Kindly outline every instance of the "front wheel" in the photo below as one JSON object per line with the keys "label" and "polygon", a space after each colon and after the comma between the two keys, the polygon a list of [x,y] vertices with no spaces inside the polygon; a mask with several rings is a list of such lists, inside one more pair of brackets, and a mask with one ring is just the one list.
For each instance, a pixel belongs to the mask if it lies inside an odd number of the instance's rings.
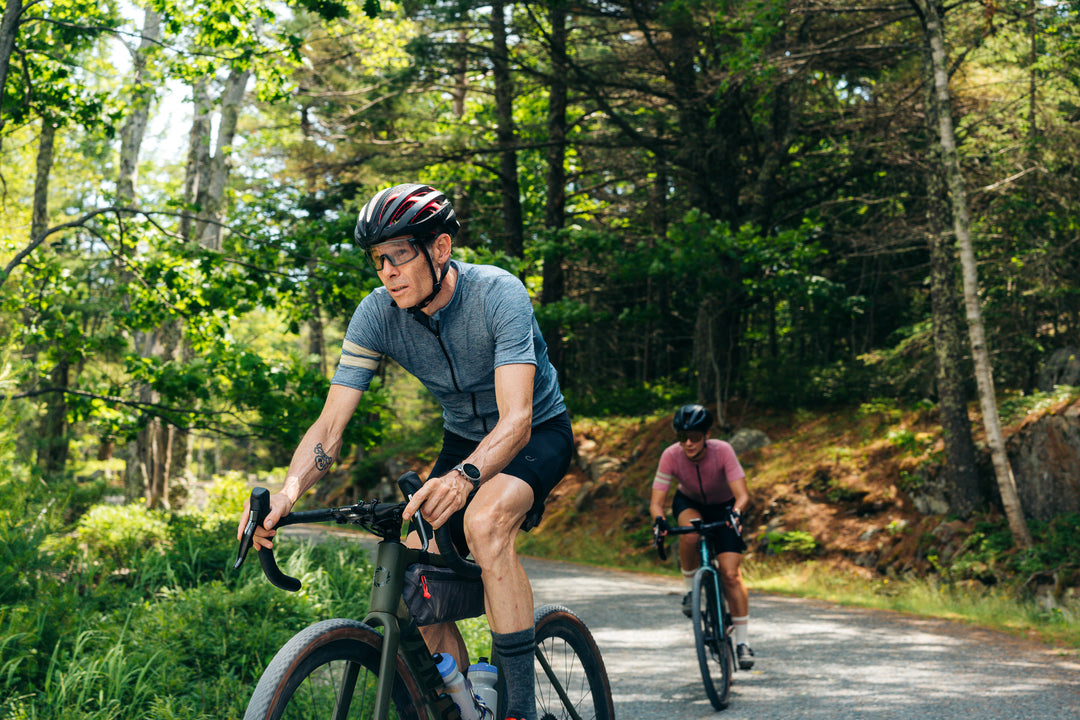
{"label": "front wheel", "polygon": [[[280,649],[262,675],[246,710],[244,720],[374,720],[374,705],[383,637],[367,624],[347,619],[332,619],[313,624],[296,635]],[[391,696],[388,720],[420,720],[424,716],[422,696],[408,667],[399,655]]]}
{"label": "front wheel", "polygon": [[610,686],[601,654],[588,628],[574,613],[564,607],[549,605],[537,609],[535,616],[535,693],[538,719],[543,720],[614,720],[614,709]]}
{"label": "front wheel", "polygon": [[692,619],[699,664],[706,693],[713,707],[718,710],[724,709],[728,703],[734,660],[731,643],[725,633],[722,620],[715,573],[703,566],[695,573],[692,594]]}

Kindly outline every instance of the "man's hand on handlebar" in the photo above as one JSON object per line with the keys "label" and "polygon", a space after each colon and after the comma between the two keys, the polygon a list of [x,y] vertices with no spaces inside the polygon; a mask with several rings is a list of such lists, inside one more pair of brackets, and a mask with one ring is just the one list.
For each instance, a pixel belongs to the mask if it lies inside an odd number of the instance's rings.
{"label": "man's hand on handlebar", "polygon": [[[280,519],[290,513],[292,509],[292,501],[283,493],[278,493],[270,496],[270,511],[265,520],[260,526],[256,527],[251,547],[256,550],[263,548],[272,548],[273,544],[271,540],[277,532],[275,527]],[[244,531],[248,523],[250,512],[250,497],[245,502],[243,511],[238,525],[237,536],[238,541],[242,539]]]}
{"label": "man's hand on handlebar", "polygon": [[403,520],[408,522],[419,509],[424,518],[435,530],[446,523],[453,514],[465,506],[471,485],[454,470],[441,477],[430,477],[418,491],[414,493],[403,511]]}
{"label": "man's hand on handlebar", "polygon": [[654,538],[661,538],[667,535],[669,529],[669,525],[664,517],[659,516],[654,519],[653,528]]}

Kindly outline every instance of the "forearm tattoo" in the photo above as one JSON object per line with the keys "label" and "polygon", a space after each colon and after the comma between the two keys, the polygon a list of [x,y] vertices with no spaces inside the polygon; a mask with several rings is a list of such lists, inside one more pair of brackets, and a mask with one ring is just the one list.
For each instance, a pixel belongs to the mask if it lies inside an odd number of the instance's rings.
{"label": "forearm tattoo", "polygon": [[334,461],[325,451],[321,443],[318,443],[314,450],[316,468],[320,471],[324,471],[328,470]]}

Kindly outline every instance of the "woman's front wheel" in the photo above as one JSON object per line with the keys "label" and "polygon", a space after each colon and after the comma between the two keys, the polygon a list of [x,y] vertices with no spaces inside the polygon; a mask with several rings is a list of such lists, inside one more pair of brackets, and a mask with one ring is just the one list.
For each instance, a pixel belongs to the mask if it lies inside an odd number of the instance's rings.
{"label": "woman's front wheel", "polygon": [[715,571],[702,566],[695,574],[691,599],[692,621],[699,664],[706,693],[714,709],[721,710],[727,706],[734,667],[732,644],[726,634],[723,624],[718,586],[720,581]]}

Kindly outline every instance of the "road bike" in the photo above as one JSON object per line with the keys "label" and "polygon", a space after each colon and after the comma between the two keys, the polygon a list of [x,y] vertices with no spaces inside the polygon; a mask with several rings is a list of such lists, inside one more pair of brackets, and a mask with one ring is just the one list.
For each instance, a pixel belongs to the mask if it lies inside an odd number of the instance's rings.
{"label": "road bike", "polygon": [[[694,576],[691,597],[692,620],[699,665],[706,694],[715,710],[723,710],[729,702],[730,689],[737,663],[732,618],[719,572],[715,565],[717,538],[715,534],[729,523],[722,521],[705,523],[699,518],[691,520],[691,525],[671,527],[666,530],[666,535],[699,534],[698,549],[701,564]],[[662,561],[667,558],[663,534],[658,533],[654,540],[657,552]]]}
{"label": "road bike", "polygon": [[[300,631],[280,649],[264,671],[249,702],[244,720],[461,720],[460,712],[446,691],[435,661],[403,599],[406,570],[416,562],[450,568],[464,577],[479,578],[480,566],[458,554],[446,525],[433,533],[441,554],[427,552],[432,530],[418,515],[410,525],[421,537],[422,549],[407,548],[402,540],[404,502],[388,503],[372,500],[348,506],[290,513],[278,522],[277,528],[299,523],[337,522],[357,525],[381,539],[376,549],[369,610],[363,621],[347,618],[323,620]],[[540,720],[615,720],[612,696],[602,656],[588,628],[572,610],[548,604],[535,610],[536,704]],[[269,513],[269,490],[257,487],[251,494],[251,512],[234,567],[239,568],[251,546],[255,529]],[[300,581],[281,572],[270,549],[260,547],[258,555],[264,573],[272,584],[289,592],[300,589]],[[397,481],[407,499],[420,487],[420,478],[410,471]],[[504,715],[505,679],[499,671],[497,719]],[[490,661],[499,668],[497,654]]]}

